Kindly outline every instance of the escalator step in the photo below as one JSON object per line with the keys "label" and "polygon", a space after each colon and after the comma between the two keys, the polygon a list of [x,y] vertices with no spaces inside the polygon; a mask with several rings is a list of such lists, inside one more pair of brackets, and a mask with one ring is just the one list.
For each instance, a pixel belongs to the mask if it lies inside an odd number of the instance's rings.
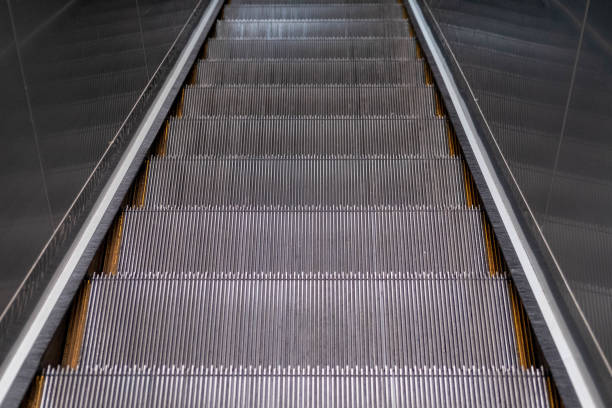
{"label": "escalator step", "polygon": [[470,406],[549,407],[546,377],[538,369],[470,368],[326,368],[322,369],[287,367],[279,368],[245,367],[95,367],[76,369],[51,368],[46,371],[41,408],[78,406],[99,407],[182,407],[187,406],[202,407],[251,406],[280,407],[328,407],[332,408],[357,407],[379,407]]}
{"label": "escalator step", "polygon": [[396,0],[320,0],[305,0],[301,1],[285,0],[233,0],[230,4],[239,5],[246,5],[250,4],[257,5],[263,5],[282,6],[286,5],[290,6],[295,5],[327,5],[331,3],[344,5],[365,4],[375,3],[383,5],[390,4],[396,4]]}
{"label": "escalator step", "polygon": [[445,207],[463,207],[466,203],[462,165],[460,159],[367,159],[214,159],[193,158],[189,159],[153,159],[150,165],[145,203],[149,206],[216,205],[294,208],[298,207],[343,207],[360,208],[376,206],[393,207],[422,206]]}
{"label": "escalator step", "polygon": [[393,157],[400,158],[423,157],[448,157],[449,153],[447,131],[443,119],[381,118],[354,117],[344,118],[277,118],[260,116],[247,118],[233,117],[213,117],[193,119],[171,119],[169,123],[166,152],[170,156],[183,156],[198,155],[220,157],[327,157]]}
{"label": "escalator step", "polygon": [[198,64],[197,73],[197,83],[206,85],[241,84],[281,84],[298,85],[321,84],[407,84],[420,85],[425,84],[424,71],[424,64],[420,61],[394,60],[294,60],[268,60],[264,61],[248,60],[217,60],[211,61],[203,60]]}
{"label": "escalator step", "polygon": [[213,273],[204,275],[192,274],[136,275],[97,277],[92,281],[89,303],[89,310],[80,362],[84,366],[149,366],[162,365],[295,367],[304,366],[478,366],[519,367],[507,278],[480,278],[470,274],[339,274],[335,275],[308,273],[295,277],[255,273],[233,275]]}
{"label": "escalator step", "polygon": [[298,39],[258,40],[218,39],[212,38],[207,42],[206,59],[248,59],[289,58],[310,59],[333,58],[342,59],[365,58],[391,58],[416,59],[416,43],[414,39],[407,38],[395,39]]}
{"label": "escalator step", "polygon": [[343,86],[209,86],[186,86],[184,93],[183,115],[188,117],[226,115],[316,116],[385,115],[389,116],[400,115],[430,118],[435,116],[434,88],[423,86],[361,86],[357,87]]}
{"label": "escalator step", "polygon": [[389,19],[387,20],[335,20],[331,22],[324,20],[311,20],[307,21],[293,20],[259,20],[229,21],[221,20],[217,22],[216,31],[216,38],[275,39],[284,38],[385,38],[410,37],[409,26],[406,19]]}
{"label": "escalator step", "polygon": [[119,273],[170,272],[251,272],[290,273],[321,272],[337,273],[346,272],[471,272],[489,276],[480,210],[471,209],[441,210],[318,211],[314,210],[275,211],[267,210],[240,210],[227,207],[215,208],[187,207],[162,211],[145,209],[126,209],[118,268]]}
{"label": "escalator step", "polygon": [[[441,101],[431,80],[402,2],[394,0],[233,0],[224,10],[178,98],[175,108],[138,176],[130,206],[123,207],[107,237],[103,263],[80,289],[66,343],[65,368],[48,368],[42,373],[41,406],[167,407],[178,406],[362,407],[481,406],[544,407],[553,404],[550,377],[535,359],[529,329],[510,278],[492,240],[486,215],[472,196],[470,176],[447,118],[441,114]],[[53,77],[77,92],[96,63],[113,73],[96,79],[102,85],[124,72],[122,86],[129,91],[136,31],[123,23],[100,26],[104,40],[95,37],[95,27],[82,26],[87,42],[74,38],[80,49],[61,48],[71,56],[96,55],[95,62],[75,60],[76,66],[65,72],[51,64],[39,67],[41,82]],[[114,66],[102,52],[110,47],[129,50],[129,61]],[[87,109],[98,101],[78,94],[97,96],[97,87],[63,99],[86,104],[81,116],[88,119]],[[59,117],[49,99],[49,116],[70,124],[76,119]],[[530,119],[533,115],[511,108],[502,114]],[[111,45],[112,39],[130,38],[129,45]],[[166,26],[163,15],[153,15],[154,23]],[[464,33],[455,30],[451,41],[460,41]],[[486,47],[500,39],[487,37]]]}
{"label": "escalator step", "polygon": [[395,18],[402,15],[403,9],[401,4],[386,3],[382,4],[371,3],[371,4],[364,3],[362,4],[324,4],[310,5],[306,4],[284,5],[241,5],[229,4],[225,6],[223,14],[224,20],[286,19],[302,20],[319,19],[372,19]]}

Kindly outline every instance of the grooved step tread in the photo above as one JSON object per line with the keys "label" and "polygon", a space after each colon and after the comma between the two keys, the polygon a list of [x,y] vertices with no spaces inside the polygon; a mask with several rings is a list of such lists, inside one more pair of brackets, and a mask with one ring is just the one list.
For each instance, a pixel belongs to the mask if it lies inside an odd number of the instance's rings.
{"label": "grooved step tread", "polygon": [[415,40],[411,38],[391,39],[282,39],[272,40],[250,39],[217,39],[213,38],[207,41],[206,50],[206,59],[248,59],[289,58],[310,59],[341,58],[345,59],[362,58],[400,58],[413,60],[417,58]]}
{"label": "grooved step tread", "polygon": [[223,17],[225,21],[238,20],[275,19],[360,19],[366,18],[371,19],[397,18],[402,15],[403,10],[403,6],[399,4],[388,3],[384,4],[368,3],[361,4],[321,4],[313,5],[303,4],[281,5],[251,5],[229,4],[225,6],[223,13]]}
{"label": "grooved step tread", "polygon": [[404,84],[421,85],[425,84],[424,64],[420,61],[394,60],[295,60],[217,60],[211,61],[203,60],[197,64],[197,83],[206,85],[237,84],[279,84],[298,85],[321,84]]}
{"label": "grooved step tread", "polygon": [[341,157],[349,158],[380,157],[410,158],[415,157],[449,157],[447,129],[444,120],[435,118],[386,117],[382,118],[369,117],[323,118],[283,118],[259,116],[249,117],[216,117],[171,119],[168,126],[166,146],[166,155],[171,156],[186,156],[199,155],[217,157]]}
{"label": "grooved step tread", "polygon": [[227,115],[313,116],[396,115],[431,118],[435,116],[434,90],[430,87],[422,86],[311,86],[190,86],[185,87],[184,96],[183,115],[187,117]]}
{"label": "grooved step tread", "polygon": [[365,3],[375,3],[383,5],[388,4],[397,4],[397,0],[375,0],[377,1],[369,0],[305,0],[301,1],[287,0],[232,0],[232,4],[237,5],[271,5],[275,6],[284,5],[321,5],[334,4],[351,5]]}
{"label": "grooved step tread", "polygon": [[[41,406],[270,406],[270,407],[545,406],[556,404],[549,376],[539,363],[527,320],[477,196],[402,1],[336,0],[232,0],[214,26],[214,38],[208,39],[170,118],[139,176],[130,203],[113,223],[100,272],[88,281],[74,314],[65,358],[71,368],[47,368],[37,382]],[[106,40],[89,42],[97,56],[93,61],[80,61],[66,73],[51,64],[40,76],[66,78],[76,71],[82,83],[93,64],[126,74],[122,87],[136,74],[133,37],[119,66],[98,53],[115,47]],[[552,48],[534,46],[528,52],[549,52]],[[77,50],[72,56],[91,54],[91,50]],[[97,78],[102,85],[112,78]],[[94,87],[84,95],[96,95]]]}
{"label": "grooved step tread", "polygon": [[145,202],[147,206],[208,205],[252,206],[257,207],[266,206],[292,208],[305,206],[365,208],[375,206],[393,207],[420,206],[449,207],[466,207],[466,197],[462,164],[459,159],[257,159],[226,159],[185,158],[181,159],[153,159],[150,164]]}
{"label": "grooved step tread", "polygon": [[424,275],[420,274],[373,274],[366,276],[354,274],[335,275],[307,273],[298,278],[254,273],[234,275],[213,273],[187,275],[135,275],[95,278],[91,284],[90,307],[80,364],[86,366],[125,366],[184,365],[228,367],[247,366],[340,366],[476,366],[519,367],[507,282],[506,278],[480,278],[467,274]]}
{"label": "grooved step tread", "polygon": [[[533,369],[527,370],[496,368],[469,368],[461,367],[439,368],[383,368],[361,367],[357,368],[243,367],[173,367],[115,367],[70,369],[52,368],[45,371],[44,393],[50,397],[42,403],[41,408],[73,406],[72,400],[79,406],[97,407],[116,406],[181,407],[186,406],[205,407],[247,406],[285,407],[289,406],[298,408],[323,406],[332,408],[373,407],[473,406],[548,407],[547,381],[541,370]],[[66,399],[58,401],[56,396],[63,392]]]}
{"label": "grooved step tread", "polygon": [[229,21],[223,20],[218,21],[216,27],[216,38],[264,38],[268,39],[283,38],[387,38],[410,37],[410,30],[407,20],[403,19],[371,20],[350,20],[337,20],[332,22],[324,20],[258,20]]}
{"label": "grooved step tread", "polygon": [[336,273],[347,272],[472,272],[489,276],[481,214],[479,210],[400,210],[356,211],[347,210],[321,211],[316,208],[286,211],[256,209],[248,210],[231,207],[187,207],[167,210],[131,209],[126,211],[118,267],[119,273],[136,272],[262,272],[285,273],[322,272]]}

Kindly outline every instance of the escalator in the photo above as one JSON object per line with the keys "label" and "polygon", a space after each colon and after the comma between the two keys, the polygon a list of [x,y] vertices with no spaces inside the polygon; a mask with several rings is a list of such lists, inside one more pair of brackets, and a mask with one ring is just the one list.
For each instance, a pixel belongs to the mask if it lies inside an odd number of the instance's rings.
{"label": "escalator", "polygon": [[92,406],[207,406],[335,407],[466,406],[559,407],[561,402],[495,238],[429,68],[402,4],[390,1],[286,3],[232,0],[224,9],[142,169],[73,304],[61,364],[47,366],[35,379],[24,405],[45,407]]}

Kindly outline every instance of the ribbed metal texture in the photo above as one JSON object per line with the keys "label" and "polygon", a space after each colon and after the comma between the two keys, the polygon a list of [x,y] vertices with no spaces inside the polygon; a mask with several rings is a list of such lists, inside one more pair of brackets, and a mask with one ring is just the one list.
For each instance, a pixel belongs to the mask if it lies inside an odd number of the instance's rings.
{"label": "ribbed metal texture", "polygon": [[424,81],[424,64],[419,61],[395,60],[301,60],[268,60],[264,61],[242,60],[237,61],[233,60],[203,61],[198,64],[197,75],[197,83],[206,85],[235,84],[283,84],[294,85],[327,84],[401,84],[422,85]]}
{"label": "ribbed metal texture", "polygon": [[255,157],[338,157],[355,158],[380,157],[415,158],[448,157],[448,141],[444,121],[439,119],[381,118],[352,117],[346,118],[277,118],[261,117],[212,117],[196,119],[170,119],[167,144],[167,155],[172,156]]}
{"label": "ribbed metal texture", "polygon": [[[271,5],[275,6],[284,5],[294,5],[298,4],[305,5],[319,5],[321,4],[326,5],[330,3],[330,0],[307,0],[303,1],[281,0],[233,0],[231,4],[245,5],[252,4],[256,5],[260,4],[265,5]],[[333,0],[333,3],[338,4],[350,5],[359,4],[367,4],[372,3],[373,0]],[[376,3],[383,4],[396,4],[396,0],[377,0]]]}
{"label": "ribbed metal texture", "polygon": [[150,166],[146,202],[148,206],[213,205],[241,206],[245,208],[258,207],[278,207],[282,208],[317,207],[367,208],[372,207],[462,207],[466,204],[462,165],[459,159],[368,159],[215,159],[192,158],[188,159],[153,159]]}
{"label": "ribbed metal texture", "polygon": [[185,87],[183,114],[187,116],[242,115],[298,116],[403,115],[413,117],[434,117],[434,94],[432,88],[424,86],[298,86],[208,86],[200,85]]}
{"label": "ribbed metal texture", "polygon": [[190,209],[149,210],[133,209],[125,211],[125,221],[118,272],[248,272],[297,273],[320,272],[338,273],[345,272],[473,272],[488,273],[480,210],[393,210],[365,211],[327,211],[305,210],[298,211],[242,210],[233,207],[207,209],[195,207]]}
{"label": "ribbed metal texture", "polygon": [[349,38],[353,37],[380,38],[409,37],[409,27],[404,19],[396,20],[388,19],[384,21],[378,20],[338,20],[333,22],[312,20],[307,21],[283,20],[266,20],[218,21],[216,28],[216,37],[221,38],[264,38],[268,39],[285,38]]}
{"label": "ribbed metal texture", "polygon": [[225,7],[223,15],[224,20],[245,20],[278,19],[309,20],[312,19],[378,19],[397,18],[402,15],[402,5],[390,3],[379,4],[375,3],[369,4],[366,3],[362,4],[322,4],[268,5],[250,5],[230,4]]}
{"label": "ribbed metal texture", "polygon": [[546,379],[539,370],[475,368],[373,368],[369,367],[349,368],[319,368],[281,367],[270,368],[250,367],[154,367],[118,368],[47,369],[42,407],[184,407],[239,407],[246,406],[269,407],[327,407],[331,408],[368,407],[469,407],[473,406],[494,407],[548,407]]}
{"label": "ribbed metal texture", "polygon": [[509,367],[518,365],[506,278],[484,278],[468,274],[327,274],[307,273],[300,276],[250,273],[238,274],[168,274],[158,275],[136,274],[119,277],[99,277],[92,282],[88,318],[81,358],[81,365],[150,366],[154,365],[239,366],[419,366],[485,366]]}
{"label": "ribbed metal texture", "polygon": [[108,245],[103,274],[95,275],[84,288],[87,314],[79,319],[83,341],[71,345],[73,369],[50,368],[45,372],[42,406],[368,407],[479,406],[548,407],[548,379],[541,370],[527,367],[523,332],[516,332],[518,309],[501,262],[493,263],[492,244],[469,183],[470,179],[444,118],[437,116],[434,88],[426,84],[426,71],[401,5],[392,0],[375,4],[367,0],[329,4],[262,1],[244,2],[233,0],[219,20],[188,85],[183,90],[175,118],[170,119],[136,189],[140,200],[124,209]]}
{"label": "ribbed metal texture", "polygon": [[317,59],[334,58],[338,59],[369,58],[389,58],[416,59],[415,39],[403,38],[401,39],[305,39],[263,40],[212,39],[208,41],[206,51],[206,59],[259,59],[282,58]]}

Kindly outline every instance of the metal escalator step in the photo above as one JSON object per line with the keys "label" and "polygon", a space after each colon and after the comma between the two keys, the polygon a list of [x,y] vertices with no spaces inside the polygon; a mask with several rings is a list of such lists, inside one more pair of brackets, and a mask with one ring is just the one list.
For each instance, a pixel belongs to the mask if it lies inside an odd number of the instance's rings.
{"label": "metal escalator step", "polygon": [[212,273],[208,274],[158,274],[97,277],[92,280],[87,317],[79,364],[83,366],[149,366],[162,365],[295,367],[316,366],[436,366],[519,367],[507,278],[476,277],[470,274],[340,274],[334,275],[310,273],[277,276],[259,273],[238,274]]}
{"label": "metal escalator step", "polygon": [[296,208],[317,206],[322,208],[337,207],[347,208],[390,207],[398,208],[426,206],[442,208],[457,208],[465,206],[466,202],[462,165],[460,159],[297,159],[293,158],[273,159],[219,159],[197,158],[165,159],[152,159],[149,169],[145,202],[148,207],[191,205],[219,205],[226,206]]}
{"label": "metal escalator step", "polygon": [[327,84],[333,85],[342,84],[406,84],[421,85],[425,84],[424,67],[422,61],[396,60],[377,60],[373,59],[359,60],[304,60],[292,59],[290,60],[202,60],[197,67],[197,83],[204,85],[243,84],[285,84],[294,85]]}
{"label": "metal escalator step", "polygon": [[268,39],[285,38],[393,38],[410,36],[408,21],[404,19],[372,20],[336,20],[331,22],[326,20],[256,20],[232,21],[218,20],[216,28],[216,38],[264,38]]}
{"label": "metal escalator step", "polygon": [[340,157],[349,158],[382,157],[406,158],[419,157],[448,157],[449,153],[447,132],[444,119],[420,119],[396,117],[382,118],[355,117],[343,118],[285,118],[263,117],[208,117],[199,119],[190,118],[170,119],[168,128],[166,150],[167,156],[187,156],[200,155],[208,157]]}
{"label": "metal escalator step", "polygon": [[329,58],[344,59],[363,58],[387,58],[416,59],[416,41],[410,38],[392,39],[288,39],[271,40],[219,39],[213,38],[207,41],[206,54],[206,59],[257,59],[280,58],[316,59]]}
{"label": "metal escalator step", "polygon": [[301,1],[289,0],[233,0],[230,4],[239,5],[246,5],[250,4],[257,5],[263,5],[282,6],[286,5],[290,6],[299,5],[325,5],[332,4],[347,5],[376,3],[381,5],[390,4],[396,4],[396,0],[305,0]]}
{"label": "metal escalator step", "polygon": [[207,117],[205,118],[173,118],[169,122],[166,151],[167,156],[187,156],[200,155],[208,157],[333,157],[356,158],[379,157],[403,158],[422,157],[449,157],[448,139],[445,122],[441,119],[420,119],[396,117],[383,118],[361,117],[337,118],[286,118],[264,117]]}
{"label": "metal escalator step", "polygon": [[198,206],[164,210],[126,209],[117,273],[172,272],[260,272],[283,273],[326,272],[332,273],[351,272],[470,272],[489,276],[480,210],[473,209],[453,210],[418,210],[338,211],[296,210],[292,211],[244,210],[227,207],[203,208]]}
{"label": "metal escalator step", "polygon": [[437,407],[448,406],[465,407],[469,406],[486,407],[500,406],[515,407],[550,407],[547,392],[547,378],[540,369],[474,368],[405,368],[389,367],[381,368],[361,367],[357,368],[263,367],[92,367],[75,369],[65,368],[50,368],[46,370],[41,407],[165,407],[224,407],[228,406],[303,407],[328,407],[332,408],[365,407]]}
{"label": "metal escalator step", "polygon": [[372,19],[397,18],[403,16],[403,6],[400,4],[386,3],[382,4],[370,3],[365,3],[361,4],[324,4],[310,5],[306,4],[284,5],[240,5],[230,4],[226,5],[223,11],[223,20],[285,19],[302,19],[306,20],[313,19]]}
{"label": "metal escalator step", "polygon": [[434,91],[432,87],[420,86],[248,86],[216,86],[192,85],[185,88],[184,95],[183,115],[187,117],[226,115],[314,116],[389,115],[400,115],[429,118],[435,117]]}

